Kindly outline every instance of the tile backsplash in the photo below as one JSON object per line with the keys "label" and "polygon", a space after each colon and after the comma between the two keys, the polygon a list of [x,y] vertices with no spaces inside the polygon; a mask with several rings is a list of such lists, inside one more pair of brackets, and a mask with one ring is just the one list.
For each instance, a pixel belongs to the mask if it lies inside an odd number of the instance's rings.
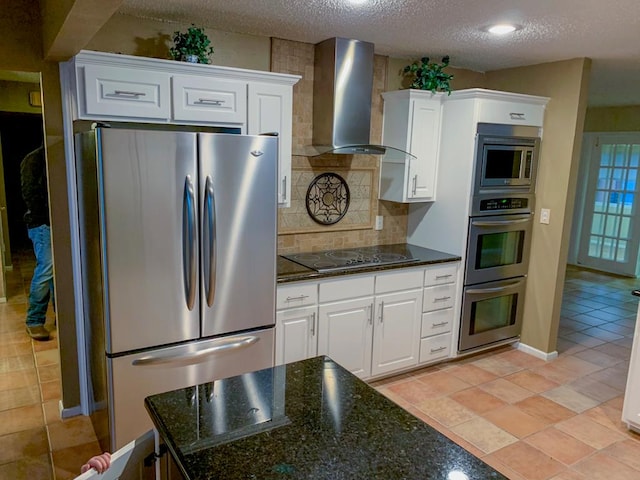
{"label": "tile backsplash", "polygon": [[[406,239],[408,205],[377,200],[380,157],[371,155],[324,155],[317,157],[294,155],[292,159],[292,182],[291,207],[278,209],[278,254],[285,254],[304,251],[397,243],[403,243]],[[312,143],[314,45],[310,44],[273,38],[271,50],[271,71],[302,75],[301,80],[294,86],[293,103],[293,153]],[[317,175],[327,172],[336,173],[345,179],[351,193],[351,203],[346,215],[337,223],[330,225],[322,225],[312,220],[306,211],[305,200],[309,184]],[[387,57],[376,55],[374,61],[374,80],[372,98],[371,127],[371,141],[378,144],[381,140],[383,107],[381,93],[386,90]],[[379,231],[374,230],[375,215],[384,216],[384,228]]]}

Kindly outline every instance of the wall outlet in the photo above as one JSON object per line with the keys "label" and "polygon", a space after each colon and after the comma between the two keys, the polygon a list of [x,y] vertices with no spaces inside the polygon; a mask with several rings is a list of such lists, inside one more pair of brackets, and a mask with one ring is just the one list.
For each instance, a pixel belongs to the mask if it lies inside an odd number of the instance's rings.
{"label": "wall outlet", "polygon": [[383,220],[383,216],[379,215],[375,217],[375,230],[382,230],[384,221]]}
{"label": "wall outlet", "polygon": [[541,208],[540,213],[540,223],[545,224],[549,224],[550,222],[550,209]]}

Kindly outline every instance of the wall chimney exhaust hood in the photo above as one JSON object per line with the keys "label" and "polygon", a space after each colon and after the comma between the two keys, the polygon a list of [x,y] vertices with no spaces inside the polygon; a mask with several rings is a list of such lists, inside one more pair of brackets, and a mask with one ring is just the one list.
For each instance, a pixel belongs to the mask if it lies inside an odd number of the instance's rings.
{"label": "wall chimney exhaust hood", "polygon": [[373,84],[374,58],[374,44],[367,42],[342,38],[330,38],[315,45],[313,115],[313,145],[305,147],[301,155],[314,156],[326,153],[339,154],[371,154],[382,155],[389,149],[402,154],[407,153],[390,147],[370,144],[371,103]]}

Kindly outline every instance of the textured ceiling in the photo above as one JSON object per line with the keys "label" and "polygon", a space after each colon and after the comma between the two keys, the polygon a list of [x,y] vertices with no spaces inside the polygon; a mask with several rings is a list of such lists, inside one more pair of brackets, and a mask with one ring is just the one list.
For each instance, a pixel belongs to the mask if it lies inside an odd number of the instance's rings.
{"label": "textured ceiling", "polygon": [[[124,0],[120,13],[174,22],[189,23],[226,31],[275,37],[312,43],[336,36],[368,41],[375,44],[376,53],[410,59],[426,55],[438,59],[445,54],[450,55],[452,66],[480,71],[487,71],[587,56],[593,60],[589,99],[590,106],[640,104],[640,0],[463,0],[371,0],[359,5],[340,0]],[[521,29],[510,36],[494,37],[482,30],[485,26],[498,22],[509,22],[521,25]]]}

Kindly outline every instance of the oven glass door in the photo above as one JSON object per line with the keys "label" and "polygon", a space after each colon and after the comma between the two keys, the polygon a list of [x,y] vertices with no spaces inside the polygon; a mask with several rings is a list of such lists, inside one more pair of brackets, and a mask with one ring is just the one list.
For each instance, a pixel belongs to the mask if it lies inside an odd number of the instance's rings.
{"label": "oven glass door", "polygon": [[521,331],[523,306],[526,283],[526,277],[477,285],[464,288],[463,296],[462,317],[459,344],[459,351],[469,350],[496,342],[518,337]]}
{"label": "oven glass door", "polygon": [[469,235],[465,277],[465,285],[475,284],[507,278],[521,276],[527,273],[530,246],[531,242],[532,214],[520,214],[518,215],[501,215],[470,218]]}
{"label": "oven glass door", "polygon": [[534,154],[533,148],[525,146],[513,145],[485,145],[483,153],[483,162],[481,187],[490,187],[529,186],[531,182]]}

